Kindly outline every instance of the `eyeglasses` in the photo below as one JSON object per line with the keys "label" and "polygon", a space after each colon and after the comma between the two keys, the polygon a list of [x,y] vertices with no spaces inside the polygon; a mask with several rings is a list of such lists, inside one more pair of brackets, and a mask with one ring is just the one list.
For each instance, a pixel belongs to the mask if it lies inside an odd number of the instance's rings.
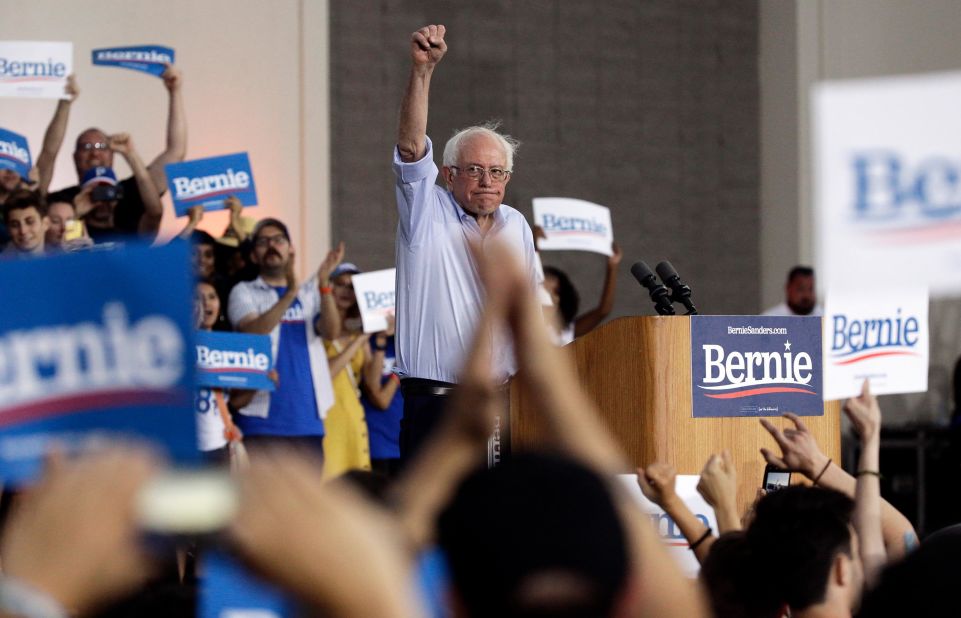
{"label": "eyeglasses", "polygon": [[476,165],[472,165],[464,168],[454,166],[450,166],[451,169],[463,171],[467,177],[476,180],[481,179],[485,174],[489,174],[492,182],[505,182],[513,172],[496,167],[487,169]]}
{"label": "eyeglasses", "polygon": [[266,247],[269,245],[280,246],[284,246],[288,244],[289,240],[283,235],[275,235],[271,236],[260,236],[254,241],[254,245],[261,248]]}
{"label": "eyeglasses", "polygon": [[103,150],[109,150],[109,144],[102,142],[91,142],[89,143],[83,143],[77,145],[77,151]]}

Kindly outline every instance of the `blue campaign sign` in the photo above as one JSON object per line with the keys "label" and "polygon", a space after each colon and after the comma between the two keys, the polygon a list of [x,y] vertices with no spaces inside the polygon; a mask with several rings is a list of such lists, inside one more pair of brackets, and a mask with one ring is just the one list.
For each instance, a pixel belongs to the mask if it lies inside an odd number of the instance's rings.
{"label": "blue campaign sign", "polygon": [[218,551],[210,551],[201,556],[203,574],[198,601],[197,618],[283,618],[299,615],[296,603],[279,589],[255,577],[233,558],[225,553]]}
{"label": "blue campaign sign", "polygon": [[191,207],[201,205],[206,210],[218,210],[225,208],[225,200],[232,195],[237,197],[244,206],[257,205],[256,189],[247,152],[234,154],[169,164],[165,166],[169,187],[177,216],[184,216]]}
{"label": "blue campaign sign", "polygon": [[197,331],[196,336],[196,349],[197,385],[206,387],[228,389],[274,390],[274,382],[267,376],[272,367],[270,336],[264,335],[206,331]]}
{"label": "blue campaign sign", "polygon": [[0,128],[0,169],[7,169],[12,170],[23,178],[27,178],[32,165],[31,157],[27,141],[24,136],[8,130]]}
{"label": "blue campaign sign", "polygon": [[778,416],[788,411],[803,416],[823,416],[821,317],[731,316],[691,316],[692,396],[693,417]]}
{"label": "blue campaign sign", "polygon": [[6,292],[6,302],[0,304],[0,479],[15,485],[35,477],[49,445],[53,442],[71,452],[100,442],[134,438],[152,442],[175,461],[187,463],[199,460],[193,407],[194,385],[193,340],[190,315],[192,285],[186,245],[178,243],[155,249],[132,243],[119,250],[69,253],[36,259],[0,262],[0,288]]}
{"label": "blue campaign sign", "polygon": [[165,64],[173,64],[175,60],[174,50],[168,47],[153,45],[109,48],[92,49],[92,61],[94,65],[122,67],[148,73],[159,77],[165,70]]}

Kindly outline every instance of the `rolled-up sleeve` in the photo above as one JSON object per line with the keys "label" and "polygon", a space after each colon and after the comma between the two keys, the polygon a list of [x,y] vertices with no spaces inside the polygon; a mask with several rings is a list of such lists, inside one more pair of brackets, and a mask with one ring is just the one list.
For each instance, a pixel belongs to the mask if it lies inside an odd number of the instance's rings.
{"label": "rolled-up sleeve", "polygon": [[259,315],[258,309],[247,285],[237,284],[231,291],[228,303],[228,318],[235,329],[240,321],[247,316],[253,314]]}
{"label": "rolled-up sleeve", "polygon": [[403,162],[395,146],[393,157],[393,166],[396,178],[396,197],[400,221],[400,229],[407,242],[412,242],[428,218],[436,200],[434,188],[438,174],[438,169],[433,159],[432,141],[426,137],[426,154],[420,160],[412,162]]}

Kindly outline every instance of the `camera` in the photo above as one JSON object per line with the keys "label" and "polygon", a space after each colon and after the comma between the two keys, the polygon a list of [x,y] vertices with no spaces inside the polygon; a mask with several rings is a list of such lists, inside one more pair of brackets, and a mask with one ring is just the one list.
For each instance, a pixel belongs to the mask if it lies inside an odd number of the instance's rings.
{"label": "camera", "polygon": [[91,193],[91,200],[94,202],[108,202],[117,201],[123,198],[123,188],[119,185],[98,184],[93,189]]}

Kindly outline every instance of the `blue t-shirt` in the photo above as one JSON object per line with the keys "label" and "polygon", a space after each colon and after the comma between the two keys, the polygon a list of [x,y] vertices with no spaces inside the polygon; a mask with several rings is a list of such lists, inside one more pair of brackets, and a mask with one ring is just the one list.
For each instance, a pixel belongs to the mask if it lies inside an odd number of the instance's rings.
{"label": "blue t-shirt", "polygon": [[[399,444],[400,426],[403,415],[403,398],[400,390],[398,389],[386,410],[382,410],[373,405],[364,393],[361,399],[365,412],[368,429],[370,452],[371,459],[396,459],[400,458]],[[387,341],[381,383],[385,383],[390,379],[395,362],[394,337],[390,336]]]}
{"label": "blue t-shirt", "polygon": [[[308,325],[300,301],[296,299],[285,313],[280,323],[280,331],[276,357],[274,365],[279,378],[279,385],[271,394],[267,418],[239,415],[236,422],[244,435],[301,436],[324,436],[324,426],[318,412],[311,372],[306,329]],[[283,296],[287,288],[274,287],[279,296]]]}

